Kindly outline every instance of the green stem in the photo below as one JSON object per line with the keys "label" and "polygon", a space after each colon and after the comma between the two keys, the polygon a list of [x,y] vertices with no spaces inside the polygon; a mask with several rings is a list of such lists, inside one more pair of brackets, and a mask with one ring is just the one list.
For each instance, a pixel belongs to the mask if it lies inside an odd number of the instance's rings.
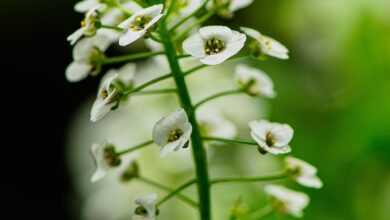
{"label": "green stem", "polygon": [[123,91],[123,95],[125,95],[125,96],[130,94],[133,93],[140,91],[143,89],[155,84],[171,77],[172,75],[170,72],[169,74],[165,74],[161,76],[151,80],[134,88]]}
{"label": "green stem", "polygon": [[165,21],[161,24],[161,28],[160,32],[163,42],[168,61],[176,84],[181,105],[187,113],[189,120],[192,125],[192,133],[191,138],[193,149],[193,157],[195,163],[198,189],[198,193],[200,204],[200,214],[202,220],[211,220],[210,197],[210,190],[206,154],[201,137],[200,132],[194,110],[185,80],[183,72],[180,66],[178,61],[175,47],[170,34],[167,28],[166,22]]}
{"label": "green stem", "polygon": [[100,27],[101,28],[109,29],[121,32],[125,30],[119,27],[107,25],[101,24]]}
{"label": "green stem", "polygon": [[216,137],[203,137],[202,136],[203,140],[208,141],[217,141],[226,143],[239,144],[249,145],[253,145],[257,146],[257,143],[255,142],[241,140],[229,139],[222,138]]}
{"label": "green stem", "polygon": [[[138,181],[139,180],[150,185],[160,189],[169,193],[168,195],[172,193],[171,192],[175,191],[174,190],[168,187],[157,182],[144,177],[138,177]],[[198,206],[197,202],[193,201],[192,199],[188,197],[177,193],[175,196],[182,201],[188,204],[193,207],[197,208]],[[157,204],[160,205],[162,204]]]}
{"label": "green stem", "polygon": [[105,65],[106,64],[112,64],[126,62],[142,59],[164,54],[164,52],[160,52],[146,52],[134,54],[120,56],[114,57],[106,58],[101,61],[101,64]]}
{"label": "green stem", "polygon": [[196,179],[192,179],[194,180],[191,180],[185,183],[174,190],[171,191],[171,192],[161,199],[160,200],[157,204],[159,206],[161,205],[178,194],[186,188],[197,182]]}
{"label": "green stem", "polygon": [[127,16],[131,16],[133,12],[132,12],[126,8],[124,7],[123,6],[118,0],[115,0],[113,1],[116,7],[117,8],[123,13],[127,15]]}
{"label": "green stem", "polygon": [[131,94],[133,96],[146,95],[150,95],[163,94],[176,93],[177,91],[177,89],[158,89],[156,90],[152,90],[136,92]]}
{"label": "green stem", "polygon": [[250,219],[256,219],[258,220],[266,217],[273,213],[273,207],[269,205],[270,206],[267,206],[261,209],[255,211],[251,213],[249,213]]}
{"label": "green stem", "polygon": [[186,76],[196,72],[197,71],[206,67],[208,66],[204,64],[200,64],[202,65],[199,65],[190,69],[186,71],[185,71],[183,75]]}
{"label": "green stem", "polygon": [[116,153],[119,156],[121,156],[128,153],[133,152],[135,151],[143,148],[154,143],[151,139],[150,141],[147,141],[137,145]]}
{"label": "green stem", "polygon": [[209,101],[216,99],[220,97],[231,95],[243,93],[243,90],[239,89],[234,89],[236,90],[231,90],[218,93],[204,99],[195,104],[194,107],[196,109],[200,107],[202,105],[208,102]]}
{"label": "green stem", "polygon": [[213,185],[222,183],[241,182],[254,182],[267,181],[284,179],[284,178],[288,177],[288,173],[286,171],[280,172],[282,173],[267,176],[253,177],[236,177],[218,178],[214,179],[210,181],[210,184]]}
{"label": "green stem", "polygon": [[210,0],[205,0],[203,4],[197,9],[187,16],[174,25],[169,31],[172,32],[178,28],[179,27],[197,14],[206,6],[209,1]]}

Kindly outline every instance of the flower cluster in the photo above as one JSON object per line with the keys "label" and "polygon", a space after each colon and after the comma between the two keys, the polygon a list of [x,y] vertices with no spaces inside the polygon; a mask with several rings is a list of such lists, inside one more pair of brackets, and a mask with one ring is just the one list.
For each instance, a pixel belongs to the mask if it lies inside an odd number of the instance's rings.
{"label": "flower cluster", "polygon": [[[181,107],[163,117],[155,123],[150,140],[121,151],[114,144],[107,142],[92,145],[92,152],[96,165],[96,170],[91,179],[95,183],[113,170],[118,171],[121,180],[126,181],[142,176],[134,157],[136,151],[154,143],[160,148],[160,155],[163,157],[170,153],[188,148],[192,149],[198,177],[191,183],[199,183],[199,209],[205,220],[210,220],[207,204],[209,187],[214,181],[208,181],[206,151],[203,142],[209,146],[221,143],[247,144],[256,146],[261,155],[280,155],[290,153],[294,131],[290,125],[272,122],[265,119],[249,121],[250,135],[254,141],[241,141],[235,139],[238,133],[235,125],[220,112],[214,110],[198,111],[200,106],[216,98],[232,94],[246,94],[252,97],[276,98],[273,80],[264,72],[249,65],[240,64],[236,66],[234,79],[237,85],[236,89],[219,93],[206,98],[195,104],[192,103],[184,77],[208,66],[221,64],[237,58],[251,57],[261,61],[266,56],[282,59],[289,59],[288,49],[277,41],[251,28],[243,27],[236,31],[226,26],[214,25],[202,26],[204,22],[214,15],[224,18],[232,18],[235,11],[249,6],[254,0],[170,0],[158,5],[151,0],[83,0],[75,5],[75,11],[85,14],[85,18],[81,23],[81,27],[68,37],[68,41],[73,45],[73,61],[66,70],[66,78],[71,82],[78,82],[90,76],[97,76],[112,64],[124,64],[121,68],[108,70],[101,80],[96,99],[91,110],[90,119],[93,123],[101,120],[133,95],[146,95],[172,92],[177,94]],[[292,191],[281,186],[267,185],[264,190],[270,197],[273,210],[297,217],[302,216],[302,210],[309,204],[309,199],[305,194]],[[317,176],[317,168],[299,159],[289,156],[284,158],[286,171],[280,178],[289,177],[303,186],[321,188],[323,183]],[[170,67],[171,73],[163,75],[143,84],[137,84],[137,64],[133,61],[165,55],[167,59],[157,63],[163,68]],[[134,215],[149,220],[155,219],[159,212],[158,205],[180,192],[174,191],[159,202],[156,193],[141,197],[135,201]],[[121,55],[116,57],[107,57],[105,52],[113,43],[123,47],[131,46],[137,42],[144,43],[151,51]],[[168,78],[174,78],[176,89],[165,88],[158,90],[144,90],[148,87]],[[190,57],[201,64],[187,71],[182,70],[179,60]],[[192,200],[184,197],[184,201],[196,205]]]}

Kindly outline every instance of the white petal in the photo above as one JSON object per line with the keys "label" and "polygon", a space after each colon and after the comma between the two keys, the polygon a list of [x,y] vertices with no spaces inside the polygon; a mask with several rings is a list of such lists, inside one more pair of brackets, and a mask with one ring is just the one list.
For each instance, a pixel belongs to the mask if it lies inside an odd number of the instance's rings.
{"label": "white petal", "polygon": [[244,86],[248,84],[250,81],[254,80],[254,84],[248,89],[250,94],[253,95],[258,95],[258,96],[262,95],[269,98],[273,98],[277,95],[276,94],[273,87],[273,83],[270,77],[262,71],[258,69],[253,68],[242,64],[237,66],[235,73],[235,77],[237,82],[244,85]]}
{"label": "white petal", "polygon": [[196,10],[201,6],[202,6],[203,2],[203,0],[189,0],[189,3],[185,8],[181,9],[180,13],[182,16],[186,16],[190,14]]}
{"label": "white petal", "polygon": [[84,13],[88,11],[97,6],[102,5],[98,0],[84,0],[77,3],[76,4],[74,8],[75,11],[82,13]]}
{"label": "white petal", "polygon": [[104,152],[106,145],[107,147],[107,142],[102,142],[104,143],[97,144],[93,144],[91,148],[91,153],[95,162],[96,170],[91,179],[92,182],[95,182],[101,179],[106,175],[109,168],[105,161],[104,156]]}
{"label": "white petal", "polygon": [[259,40],[262,36],[260,32],[254,29],[245,27],[241,27],[240,29],[247,35],[252,38],[257,39],[255,40]]}
{"label": "white petal", "polygon": [[279,147],[287,145],[291,140],[292,140],[294,131],[293,131],[292,127],[286,124],[283,124],[273,123],[273,126],[271,132],[275,140],[275,146]]}
{"label": "white petal", "polygon": [[262,52],[270,56],[272,56],[281,59],[287,59],[289,58],[288,53],[288,49],[280,43],[277,41],[269,37],[263,35],[261,39],[260,38],[261,48]]}
{"label": "white petal", "polygon": [[206,26],[199,29],[199,33],[203,39],[208,40],[206,39],[210,39],[214,37],[222,40],[227,41],[232,37],[233,33],[231,29],[225,26],[222,26],[215,25],[211,26]]}
{"label": "white petal", "polygon": [[76,62],[73,62],[67,67],[66,72],[66,77],[69,82],[77,82],[82,80],[86,78],[93,67],[89,64],[88,63],[80,62],[74,61]]}
{"label": "white petal", "polygon": [[205,43],[200,34],[194,34],[183,42],[183,51],[187,53],[194,57],[199,58],[205,57],[206,55],[204,47],[205,47]]}
{"label": "white petal", "polygon": [[248,124],[250,128],[252,133],[256,135],[256,137],[257,137],[263,141],[265,141],[267,132],[271,129],[271,124],[269,121],[265,120],[262,120],[258,121],[252,121],[248,123]]}
{"label": "white petal", "polygon": [[254,0],[231,0],[230,2],[229,9],[232,13],[233,12],[246,7],[253,3]]}
{"label": "white petal", "polygon": [[116,104],[107,104],[106,101],[102,100],[103,99],[97,98],[92,107],[90,115],[90,119],[92,122],[96,122],[100,120],[109,113],[114,106]]}
{"label": "white petal", "polygon": [[82,28],[80,28],[73,33],[67,37],[67,41],[69,41],[71,45],[74,45],[84,34],[84,29]]}
{"label": "white petal", "polygon": [[142,216],[144,220],[155,220],[156,214],[156,210],[157,194],[153,193],[148,195],[147,195],[137,199],[135,201],[136,204],[146,209],[146,216]]}
{"label": "white petal", "polygon": [[128,86],[133,82],[136,70],[136,64],[134,63],[129,63],[120,68],[118,75],[118,78],[127,86]]}
{"label": "white petal", "polygon": [[128,30],[125,34],[120,37],[119,41],[119,45],[122,46],[126,46],[134,42],[139,39],[146,34],[146,31],[141,31],[135,32]]}

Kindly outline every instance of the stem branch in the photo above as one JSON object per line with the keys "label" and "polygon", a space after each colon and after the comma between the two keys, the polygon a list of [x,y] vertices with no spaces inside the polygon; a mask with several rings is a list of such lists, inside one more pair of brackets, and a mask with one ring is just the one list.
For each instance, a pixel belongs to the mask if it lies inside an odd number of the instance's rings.
{"label": "stem branch", "polygon": [[200,101],[194,105],[195,110],[196,109],[202,105],[208,102],[209,101],[213,100],[217,98],[229,95],[231,95],[243,93],[243,90],[241,89],[234,89],[236,90],[231,90],[218,93],[215,94]]}

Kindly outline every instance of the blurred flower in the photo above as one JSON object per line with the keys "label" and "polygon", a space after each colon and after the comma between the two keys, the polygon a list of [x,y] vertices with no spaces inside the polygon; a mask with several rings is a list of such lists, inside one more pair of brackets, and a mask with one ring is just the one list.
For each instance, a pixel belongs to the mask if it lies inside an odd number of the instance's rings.
{"label": "blurred flower", "polygon": [[251,28],[243,27],[241,27],[241,30],[247,35],[252,38],[256,41],[252,49],[255,55],[256,56],[260,56],[264,54],[281,59],[288,59],[289,57],[288,52],[289,52],[287,48],[279,42],[267,36],[263,35],[259,32],[258,31]]}
{"label": "blurred flower", "polygon": [[77,43],[73,49],[73,62],[67,67],[66,72],[66,77],[69,82],[76,82],[80,81],[84,79],[89,75],[96,75],[100,72],[101,68],[99,62],[104,56],[103,52],[107,49],[108,45],[100,43],[106,40],[106,38],[102,36],[96,36],[92,38],[87,38],[83,39]]}
{"label": "blurred flower", "polygon": [[232,18],[235,11],[237,11],[246,7],[253,3],[254,0],[216,0],[214,1],[210,1],[210,4],[209,2],[208,7],[210,10],[214,8],[217,8],[217,12],[221,17],[228,18]]}
{"label": "blurred flower", "polygon": [[249,126],[251,130],[251,134],[252,138],[256,141],[259,146],[259,150],[261,154],[269,153],[277,155],[278,154],[282,154],[289,153],[291,150],[290,146],[288,145],[291,140],[293,136],[293,129],[289,125],[285,124],[276,123],[265,120],[258,121],[253,121],[249,122]]}
{"label": "blurred flower", "polygon": [[119,102],[120,92],[113,83],[117,78],[118,80],[118,74],[110,73],[111,74],[107,74],[103,77],[102,82],[98,91],[97,97],[92,107],[90,117],[91,121],[95,122],[101,119],[113,109],[118,106]]}
{"label": "blurred flower", "polygon": [[192,131],[192,127],[188,120],[187,113],[182,109],[180,109],[159,120],[155,125],[153,129],[153,139],[156,144],[162,147],[160,153],[161,156],[164,156],[170,152],[179,150],[188,146],[190,138]]}
{"label": "blurred flower", "polygon": [[178,4],[179,10],[179,12],[181,16],[185,16],[189,15],[196,10],[202,5],[204,0],[180,0],[175,4]]}
{"label": "blurred flower", "polygon": [[95,35],[97,30],[96,25],[96,23],[99,19],[99,14],[98,10],[100,9],[100,5],[89,10],[86,14],[84,19],[81,23],[81,28],[80,28],[70,35],[68,36],[67,40],[70,41],[70,44],[73,45],[83,36],[90,36],[88,37]]}
{"label": "blurred flower", "polygon": [[149,28],[151,28],[163,15],[162,13],[163,7],[162,3],[158,5],[155,5],[136,12],[129,18],[117,26],[126,30],[125,31],[118,41],[121,46],[126,46],[132,43],[140,38],[146,34]]}
{"label": "blurred flower", "polygon": [[323,185],[322,181],[317,176],[317,169],[313,166],[304,161],[294,157],[290,156],[288,156],[285,160],[286,165],[287,169],[291,172],[294,179],[296,181],[300,184],[307,187],[317,188],[321,188]]}
{"label": "blurred flower", "polygon": [[139,167],[135,160],[128,160],[122,167],[122,169],[119,169],[119,177],[122,182],[126,182],[130,181],[135,178],[139,177]]}
{"label": "blurred flower", "polygon": [[252,96],[263,96],[269,98],[274,98],[276,95],[273,84],[271,78],[262,71],[258,69],[250,67],[246,65],[239,65],[236,67],[235,76],[236,80],[247,93]]}
{"label": "blurred flower", "polygon": [[82,13],[84,13],[94,8],[98,7],[100,8],[105,6],[104,1],[100,0],[83,0],[75,4],[74,9],[76,11]]}
{"label": "blurred flower", "polygon": [[119,68],[121,69],[112,69],[107,72],[107,75],[110,76],[116,75],[118,76],[115,80],[115,82],[121,86],[123,88],[127,88],[131,87],[134,83],[135,78],[134,78],[136,71],[136,64],[134,63],[129,63]]}
{"label": "blurred flower", "polygon": [[134,212],[135,214],[136,215],[142,217],[143,220],[154,220],[158,214],[158,210],[156,206],[157,199],[157,195],[153,193],[139,198],[135,200],[137,207]]}
{"label": "blurred flower", "polygon": [[230,139],[235,137],[237,133],[237,130],[234,124],[230,121],[223,117],[221,113],[215,110],[209,109],[201,111],[197,114],[197,116],[198,122],[203,136],[214,137],[218,137],[223,138]]}
{"label": "blurred flower", "polygon": [[299,218],[303,216],[303,209],[309,204],[310,198],[306,194],[299,192],[294,191],[282,186],[276,185],[266,185],[264,188],[265,192],[271,197],[272,201],[273,208],[277,211],[284,214],[289,214],[295,217]]}
{"label": "blurred flower", "polygon": [[202,63],[209,65],[216,65],[224,62],[224,61],[238,53],[243,47],[246,40],[246,36],[225,26],[207,26],[199,29],[198,33],[193,35],[184,41],[183,46],[183,50],[187,53],[197,58],[199,58]]}
{"label": "blurred flower", "polygon": [[[163,51],[164,49],[162,44],[158,42],[151,39],[146,39],[145,42],[146,47],[150,49],[152,51],[156,52]],[[154,62],[162,68],[167,68],[165,67],[169,66],[165,55],[157,55],[152,58]]]}
{"label": "blurred flower", "polygon": [[118,167],[121,163],[122,162],[120,158],[116,155],[115,148],[113,145],[107,142],[102,142],[104,143],[97,144],[93,144],[91,148],[91,152],[95,162],[96,167],[96,171],[95,172],[91,178],[91,182],[95,182],[101,179],[106,175],[109,170],[115,167]]}

